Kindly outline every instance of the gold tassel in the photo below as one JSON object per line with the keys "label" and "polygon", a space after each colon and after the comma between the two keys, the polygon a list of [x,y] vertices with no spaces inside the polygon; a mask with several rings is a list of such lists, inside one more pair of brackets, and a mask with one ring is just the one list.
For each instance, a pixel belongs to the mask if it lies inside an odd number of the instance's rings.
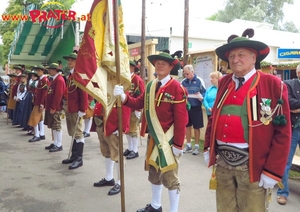
{"label": "gold tassel", "polygon": [[209,189],[212,190],[216,190],[217,188],[216,172],[216,168],[214,164],[212,168],[212,173],[211,178],[209,182]]}
{"label": "gold tassel", "polygon": [[280,181],[277,183],[279,188],[282,189],[284,189],[284,185],[283,185],[282,181]]}

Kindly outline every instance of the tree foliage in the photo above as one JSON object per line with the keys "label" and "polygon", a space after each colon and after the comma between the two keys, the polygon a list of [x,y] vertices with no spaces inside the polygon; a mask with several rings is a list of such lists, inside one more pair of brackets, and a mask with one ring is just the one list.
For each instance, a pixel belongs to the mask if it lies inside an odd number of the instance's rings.
{"label": "tree foliage", "polygon": [[210,20],[225,22],[229,23],[235,19],[250,20],[248,21],[263,22],[273,24],[274,29],[294,32],[298,32],[296,25],[290,22],[283,23],[284,14],[282,9],[285,3],[289,4],[293,4],[295,0],[227,0],[225,4],[224,10],[220,10],[215,14],[208,18]]}
{"label": "tree foliage", "polygon": [[[1,20],[0,23],[0,34],[2,38],[3,45],[2,50],[0,54],[0,61],[2,61],[2,65],[6,64],[7,62],[9,52],[14,38],[15,32],[16,29],[20,22],[21,21],[5,21]],[[3,14],[9,15],[13,15],[22,14],[25,7],[31,4],[35,4],[39,9],[45,2],[44,0],[9,0],[9,3]],[[59,2],[60,3],[64,5],[64,9],[70,9],[73,4],[74,4],[76,0],[55,0],[55,2]],[[53,0],[47,0],[47,2],[54,2]]]}

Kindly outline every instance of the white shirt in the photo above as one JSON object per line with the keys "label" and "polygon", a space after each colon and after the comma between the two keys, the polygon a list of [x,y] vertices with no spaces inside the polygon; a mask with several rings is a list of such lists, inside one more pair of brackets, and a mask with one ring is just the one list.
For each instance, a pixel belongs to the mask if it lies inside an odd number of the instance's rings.
{"label": "white shirt", "polygon": [[[253,69],[248,73],[244,76],[244,80],[245,79],[243,83],[244,84],[256,73],[256,69],[255,68]],[[232,77],[232,78],[235,83],[235,89],[239,88],[238,87],[239,82],[237,78],[236,80],[237,77],[234,73]]]}
{"label": "white shirt", "polygon": [[161,80],[157,80],[160,81],[162,83],[161,86],[164,86],[171,78],[170,74],[169,76],[168,74],[166,77]]}

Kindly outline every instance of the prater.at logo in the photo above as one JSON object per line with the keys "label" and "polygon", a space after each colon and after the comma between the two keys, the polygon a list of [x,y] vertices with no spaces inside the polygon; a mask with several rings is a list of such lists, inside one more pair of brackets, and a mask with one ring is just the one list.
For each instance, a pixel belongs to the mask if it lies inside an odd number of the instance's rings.
{"label": "prater.at logo", "polygon": [[[61,27],[64,23],[64,21],[91,21],[91,16],[89,13],[78,16],[76,12],[72,10],[66,10],[64,5],[58,2],[48,2],[44,4],[43,4],[40,9],[36,10],[33,10],[29,11],[29,15],[24,14],[22,15],[18,14],[12,15],[3,14],[2,17],[2,21],[26,21],[30,20],[34,23],[43,23],[43,25],[49,28],[57,28]],[[52,19],[55,20],[60,24],[54,25],[47,25],[47,22]]]}

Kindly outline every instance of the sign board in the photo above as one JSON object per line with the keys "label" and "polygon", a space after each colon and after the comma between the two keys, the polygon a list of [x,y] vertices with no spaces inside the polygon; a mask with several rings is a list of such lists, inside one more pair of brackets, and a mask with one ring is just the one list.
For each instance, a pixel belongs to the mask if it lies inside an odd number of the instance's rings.
{"label": "sign board", "polygon": [[204,80],[205,86],[207,88],[211,86],[210,77],[209,78],[210,73],[214,71],[214,55],[210,53],[203,53],[205,54],[200,54],[194,57],[193,59],[193,63],[194,71],[196,75]]}
{"label": "sign board", "polygon": [[130,50],[130,56],[136,56],[140,54],[140,48],[134,48]]}
{"label": "sign board", "polygon": [[282,48],[278,48],[277,51],[277,58],[280,59],[300,59],[300,49],[290,49]]}
{"label": "sign board", "polygon": [[192,43],[190,42],[188,42],[188,48],[192,48]]}

